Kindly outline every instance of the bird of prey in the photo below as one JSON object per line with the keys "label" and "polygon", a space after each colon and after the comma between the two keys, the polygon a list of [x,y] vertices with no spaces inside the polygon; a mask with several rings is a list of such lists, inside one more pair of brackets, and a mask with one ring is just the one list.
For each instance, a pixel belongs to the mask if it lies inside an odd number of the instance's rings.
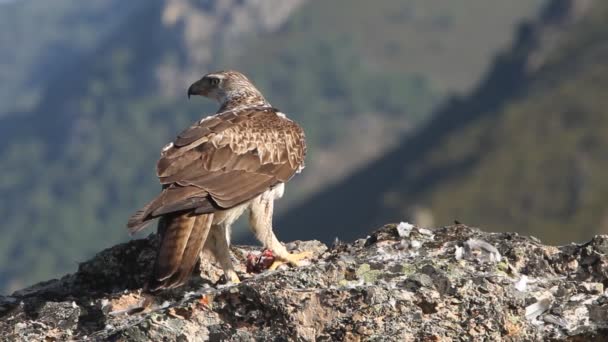
{"label": "bird of prey", "polygon": [[229,249],[231,225],[248,209],[250,226],[257,239],[282,262],[294,265],[311,254],[307,253],[292,254],[279,242],[272,229],[273,201],[283,196],[285,182],[303,169],[306,147],[304,132],[300,126],[270,105],[258,89],[242,74],[236,71],[220,71],[207,74],[188,88],[188,96],[201,95],[218,101],[221,105],[216,114],[202,119],[179,134],[175,140],[164,147],[157,165],[157,172],[162,188],[160,194],[132,216],[127,225],[131,234],[140,231],[153,219],[160,218],[157,229],[161,239],[151,279],[148,285],[150,291],[174,288],[184,284],[191,274],[203,247],[213,253],[223,269],[227,280],[234,282],[240,281],[232,265]]}

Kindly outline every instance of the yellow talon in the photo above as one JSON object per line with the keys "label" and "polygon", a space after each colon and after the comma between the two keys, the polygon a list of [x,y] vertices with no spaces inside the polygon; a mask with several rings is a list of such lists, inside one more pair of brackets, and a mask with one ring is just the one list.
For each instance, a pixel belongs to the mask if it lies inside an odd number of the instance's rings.
{"label": "yellow talon", "polygon": [[309,258],[313,256],[313,252],[308,251],[297,253],[293,253],[288,254],[284,257],[276,257],[276,259],[269,268],[271,270],[276,270],[280,266],[287,263],[295,267],[300,266],[300,262],[301,260]]}
{"label": "yellow talon", "polygon": [[229,282],[234,284],[238,284],[241,282],[238,276],[235,272],[229,272],[229,274],[226,274],[226,278],[229,279]]}

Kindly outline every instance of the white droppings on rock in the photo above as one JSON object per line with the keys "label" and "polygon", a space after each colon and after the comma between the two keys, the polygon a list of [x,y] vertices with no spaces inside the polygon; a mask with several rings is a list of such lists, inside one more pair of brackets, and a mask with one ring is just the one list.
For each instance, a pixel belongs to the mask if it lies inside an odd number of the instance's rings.
{"label": "white droppings on rock", "polygon": [[433,237],[434,234],[433,233],[431,230],[423,228],[419,228],[418,231],[421,234],[426,235],[432,237]]}
{"label": "white droppings on rock", "polygon": [[563,312],[563,318],[570,323],[569,329],[573,327],[573,325],[580,326],[587,326],[590,324],[589,315],[589,311],[586,305],[581,305],[574,308],[574,310],[570,309]]}
{"label": "white droppings on rock", "polygon": [[528,278],[526,275],[522,275],[520,279],[514,285],[517,290],[521,292],[525,292],[527,289],[528,282]]}
{"label": "white droppings on rock", "polygon": [[422,242],[421,242],[417,240],[411,240],[410,243],[411,248],[414,249],[418,249],[422,246]]}
{"label": "white droppings on rock", "polygon": [[569,300],[571,302],[580,302],[584,301],[587,297],[587,295],[580,293],[581,294],[576,294],[570,297]]}
{"label": "white droppings on rock", "polygon": [[412,224],[405,222],[400,222],[397,227],[397,230],[399,237],[403,238],[405,237],[409,237],[414,226]]}
{"label": "white droppings on rock", "polygon": [[455,252],[455,259],[458,260],[462,260],[464,258],[464,254],[465,252],[463,247],[457,246],[456,245]]}

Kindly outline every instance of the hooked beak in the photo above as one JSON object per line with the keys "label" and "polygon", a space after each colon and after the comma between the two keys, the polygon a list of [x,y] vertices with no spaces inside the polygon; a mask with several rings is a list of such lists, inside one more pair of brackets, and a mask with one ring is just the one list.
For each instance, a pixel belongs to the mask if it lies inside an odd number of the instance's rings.
{"label": "hooked beak", "polygon": [[188,89],[187,94],[187,95],[189,99],[191,95],[205,95],[205,89],[202,83],[204,83],[200,80],[191,85]]}
{"label": "hooked beak", "polygon": [[195,85],[197,83],[192,84],[188,89],[187,94],[189,100],[191,96],[191,95],[195,95],[196,94],[195,91]]}

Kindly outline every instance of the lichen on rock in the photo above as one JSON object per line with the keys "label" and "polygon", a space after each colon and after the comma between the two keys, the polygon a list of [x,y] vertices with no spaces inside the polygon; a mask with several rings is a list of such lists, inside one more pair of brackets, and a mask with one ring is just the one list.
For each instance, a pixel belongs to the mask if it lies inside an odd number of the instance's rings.
{"label": "lichen on rock", "polygon": [[242,284],[224,285],[218,267],[205,259],[201,264],[201,277],[196,276],[183,288],[164,292],[152,299],[153,304],[144,310],[136,310],[144,299],[142,288],[153,264],[157,241],[154,235],[110,248],[80,266],[77,272],[59,279],[45,282],[0,298],[0,334],[14,340],[58,340],[183,341],[216,340],[245,341],[256,340],[351,341],[364,340],[391,341],[438,340],[583,340],[608,338],[608,298],[605,287],[608,283],[607,267],[608,236],[597,236],[587,243],[557,247],[544,245],[536,239],[509,233],[488,233],[463,225],[426,229],[409,225],[388,224],[365,238],[349,243],[336,242],[330,249],[316,241],[288,243],[288,249],[313,250],[315,257],[309,263],[298,268],[286,268],[254,274],[245,274],[246,256],[262,249],[249,246],[232,247]]}

